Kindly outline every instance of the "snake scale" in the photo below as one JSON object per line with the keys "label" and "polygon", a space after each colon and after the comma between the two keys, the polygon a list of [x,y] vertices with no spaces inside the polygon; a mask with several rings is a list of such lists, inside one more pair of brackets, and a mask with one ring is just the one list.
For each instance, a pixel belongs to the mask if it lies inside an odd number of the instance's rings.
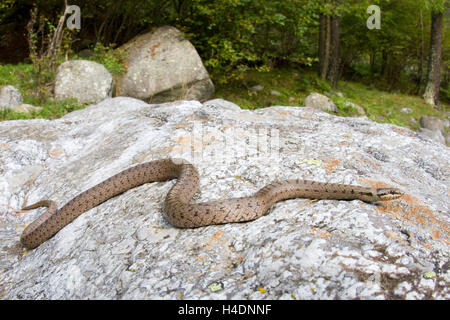
{"label": "snake scale", "polygon": [[395,188],[372,188],[342,184],[326,183],[299,179],[274,182],[264,187],[251,196],[199,203],[189,203],[199,187],[199,176],[195,167],[185,160],[168,158],[140,164],[125,170],[83,192],[71,200],[58,211],[55,202],[48,200],[44,200],[21,209],[28,210],[44,206],[48,207],[47,211],[26,227],[21,235],[21,242],[25,248],[35,248],[50,238],[81,214],[111,198],[139,185],[151,182],[171,180],[177,178],[176,182],[166,196],[164,204],[164,212],[167,219],[174,226],[184,228],[191,228],[210,225],[254,220],[265,214],[273,204],[279,201],[292,198],[328,199],[351,200],[357,199],[367,202],[373,202],[385,200],[392,200],[402,196],[403,192]]}

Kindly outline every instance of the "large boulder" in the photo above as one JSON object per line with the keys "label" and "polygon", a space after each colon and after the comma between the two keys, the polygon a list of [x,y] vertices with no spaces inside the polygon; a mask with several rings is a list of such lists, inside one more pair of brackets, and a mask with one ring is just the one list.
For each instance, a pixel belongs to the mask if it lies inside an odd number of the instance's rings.
{"label": "large boulder", "polygon": [[361,115],[365,115],[366,113],[363,107],[355,103],[349,101],[345,101],[344,104],[346,106],[356,109],[357,113]]}
{"label": "large boulder", "polygon": [[315,92],[311,92],[305,99],[305,106],[308,107],[319,110],[323,111],[336,113],[338,110],[337,106],[334,103],[331,99],[326,96],[323,95]]}
{"label": "large boulder", "polygon": [[155,103],[178,100],[195,100],[204,101],[211,98],[214,92],[214,86],[203,64],[201,59],[193,45],[183,37],[180,31],[173,27],[166,26],[156,29],[155,31],[138,36],[120,48],[126,52],[127,60],[127,72],[117,81],[116,90],[116,96],[128,96],[146,100]]}
{"label": "large boulder", "polygon": [[112,96],[113,82],[113,78],[107,69],[102,65],[93,61],[83,60],[73,60],[62,63],[58,68],[55,81],[55,88],[54,92],[56,100],[62,100],[70,98],[76,98],[81,103],[97,103]]}
{"label": "large boulder", "polygon": [[444,144],[446,143],[446,140],[444,136],[444,121],[438,118],[430,116],[422,115],[424,116],[421,116],[419,121],[421,128],[419,128],[419,132],[428,137],[434,140]]}
{"label": "large boulder", "polygon": [[[450,236],[449,225],[450,149],[405,128],[372,122],[366,118],[343,118],[309,108],[279,106],[251,111],[220,99],[205,102],[185,101],[156,105],[125,97],[116,97],[50,121],[41,119],[0,122],[0,217],[0,290],[2,299],[347,299],[450,299],[450,272],[449,268]],[[25,226],[44,212],[44,208],[26,212],[13,210],[42,199],[53,199],[60,207],[81,192],[117,173],[136,164],[168,157],[182,157],[197,165],[200,177],[200,190],[195,201],[204,201],[249,195],[274,180],[303,179],[377,187],[393,186],[403,190],[406,194],[400,199],[375,205],[356,200],[352,201],[296,199],[279,202],[264,216],[251,222],[182,229],[170,225],[163,216],[164,199],[174,181],[149,183],[128,191],[84,213],[36,249],[29,251],[20,246],[19,237]]]}
{"label": "large boulder", "polygon": [[419,122],[421,127],[424,128],[434,131],[438,130],[442,132],[444,129],[444,122],[440,119],[435,117],[423,115],[422,117],[421,115]]}
{"label": "large boulder", "polygon": [[23,98],[19,90],[13,86],[11,85],[7,85],[3,86],[0,86],[0,111],[2,110],[9,109],[16,106],[21,105],[23,102]]}

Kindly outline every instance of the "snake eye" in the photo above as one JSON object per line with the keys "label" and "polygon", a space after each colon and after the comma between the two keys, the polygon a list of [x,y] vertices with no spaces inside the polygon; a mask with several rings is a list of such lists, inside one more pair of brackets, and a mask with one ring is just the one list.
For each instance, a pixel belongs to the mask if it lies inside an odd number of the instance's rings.
{"label": "snake eye", "polygon": [[377,194],[380,199],[385,200],[390,200],[400,198],[404,193],[404,192],[396,188],[378,188],[377,190]]}

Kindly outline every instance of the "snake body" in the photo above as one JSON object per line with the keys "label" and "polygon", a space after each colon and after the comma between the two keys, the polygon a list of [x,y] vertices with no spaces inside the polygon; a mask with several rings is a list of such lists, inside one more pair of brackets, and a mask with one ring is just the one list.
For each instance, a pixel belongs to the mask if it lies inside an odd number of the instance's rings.
{"label": "snake body", "polygon": [[342,184],[324,183],[306,180],[288,180],[272,183],[262,188],[252,196],[199,203],[189,203],[199,187],[199,176],[195,167],[183,159],[170,159],[157,160],[137,165],[119,173],[83,192],[71,200],[58,211],[55,202],[48,200],[44,200],[21,209],[28,210],[43,206],[48,207],[47,211],[26,227],[21,236],[21,243],[27,248],[34,248],[50,238],[81,214],[109,199],[130,189],[146,183],[178,179],[167,195],[164,204],[164,212],[167,219],[172,225],[182,228],[192,228],[210,225],[254,220],[264,215],[273,204],[279,201],[292,198],[333,199],[351,200],[358,199],[368,202],[397,199],[402,196],[403,192],[395,188],[371,188]]}

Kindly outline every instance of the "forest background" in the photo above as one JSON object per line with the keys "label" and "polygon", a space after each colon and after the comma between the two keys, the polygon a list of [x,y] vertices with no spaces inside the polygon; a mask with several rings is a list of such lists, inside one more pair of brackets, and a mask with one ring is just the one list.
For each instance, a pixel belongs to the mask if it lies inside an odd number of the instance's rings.
{"label": "forest background", "polygon": [[[47,106],[50,111],[33,116],[53,118],[80,107],[76,102],[52,102],[52,84],[57,66],[66,59],[76,59],[82,50],[92,50],[92,59],[103,63],[113,74],[125,71],[124,59],[116,48],[138,35],[164,25],[171,25],[181,30],[197,49],[216,87],[216,95],[237,103],[242,107],[257,108],[276,104],[299,105],[310,91],[329,92],[340,92],[366,108],[370,117],[374,118],[388,108],[412,107],[414,115],[427,114],[443,117],[450,103],[450,6],[448,0],[248,0],[172,0],[122,1],[112,0],[72,1],[53,0],[45,1],[3,0],[0,5],[0,85],[13,84],[25,91],[24,102]],[[61,26],[60,20],[67,5],[78,5],[81,12],[81,28],[72,30]],[[256,95],[250,88],[256,84],[282,92],[276,97],[268,92]],[[387,121],[402,125],[405,119],[384,114]],[[2,120],[29,116],[2,113]],[[347,110],[336,97],[336,102],[344,114]]]}

